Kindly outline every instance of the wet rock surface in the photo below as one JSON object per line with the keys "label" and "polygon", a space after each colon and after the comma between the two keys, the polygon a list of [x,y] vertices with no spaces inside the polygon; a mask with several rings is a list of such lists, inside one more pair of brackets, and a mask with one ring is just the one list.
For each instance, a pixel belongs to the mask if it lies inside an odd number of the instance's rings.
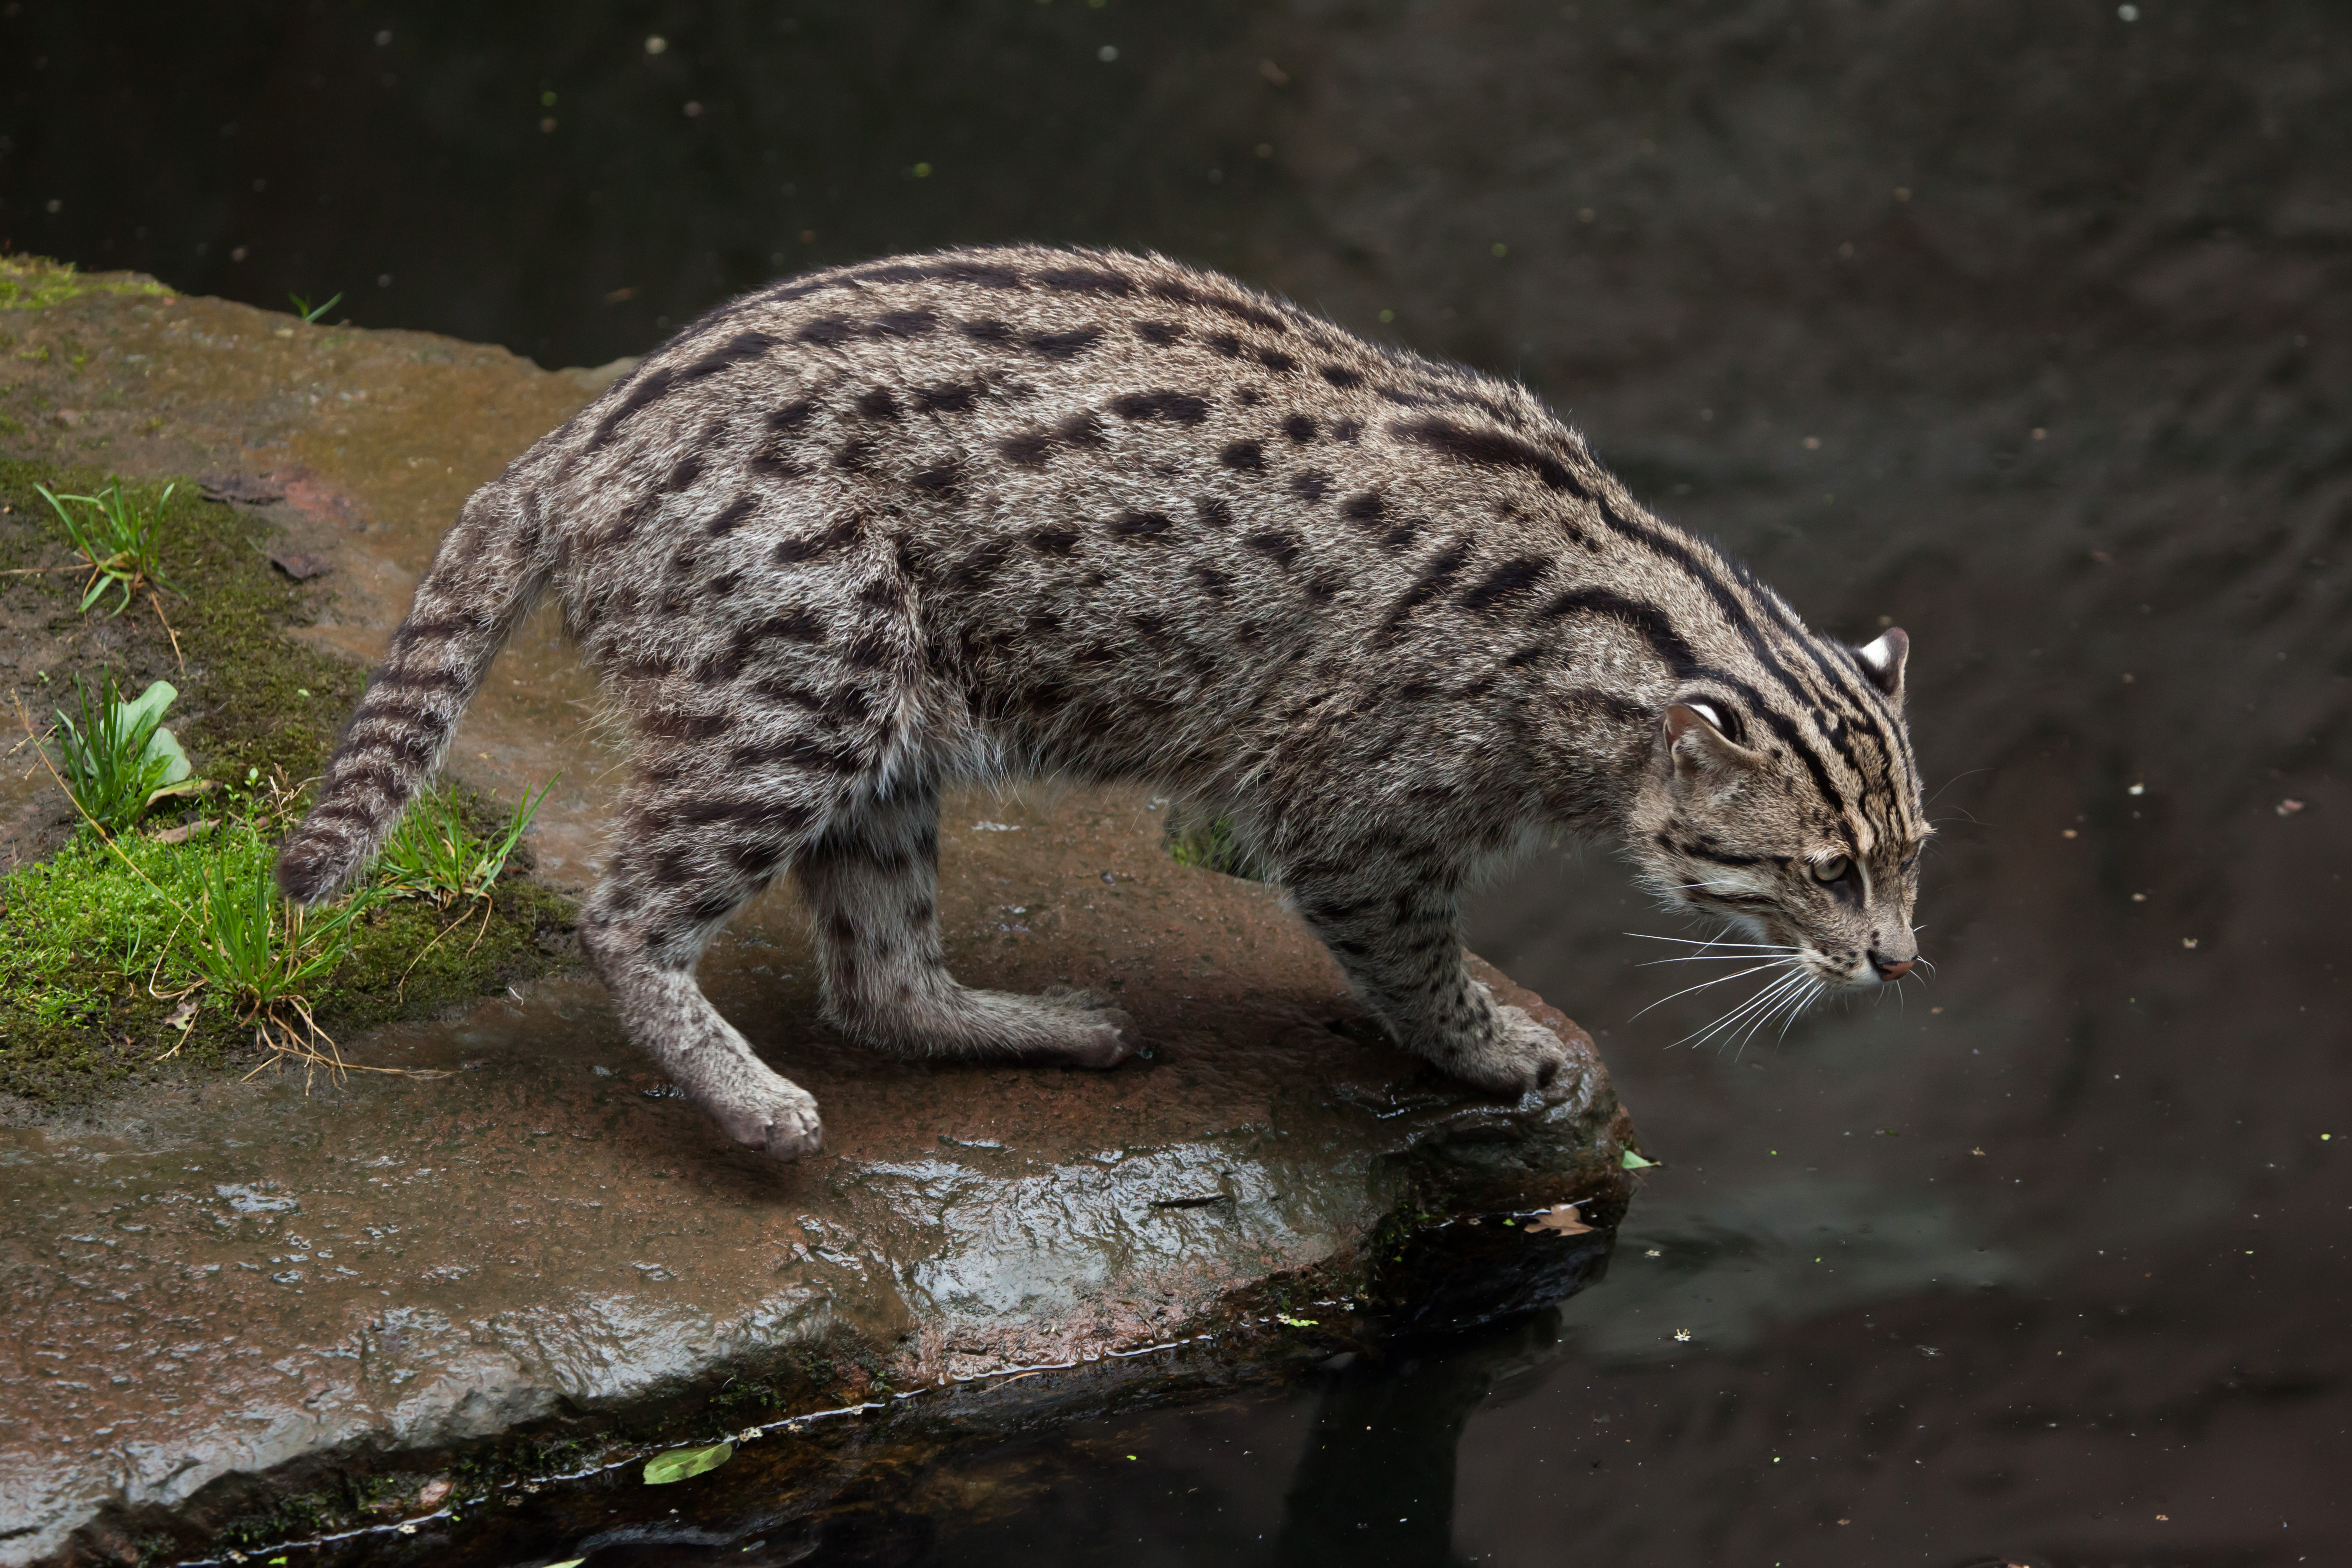
{"label": "wet rock surface", "polygon": [[[1005,1419],[1087,1408],[1170,1381],[1242,1378],[1405,1325],[1468,1321],[1564,1294],[1597,1269],[1606,1244],[1448,1222],[1584,1197],[1601,1220],[1622,1207],[1629,1126],[1584,1032],[1495,972],[1484,978],[1570,1041],[1579,1074],[1565,1104],[1510,1106],[1465,1095],[1381,1042],[1321,950],[1265,886],[1174,865],[1161,849],[1166,805],[1132,792],[951,798],[942,826],[942,918],[960,974],[1003,989],[1094,986],[1140,1021],[1150,1054],[1108,1074],[908,1065],[850,1048],[816,1022],[814,973],[788,892],[746,910],[704,963],[706,989],[761,1051],[818,1097],[828,1124],[823,1154],[786,1167],[730,1144],[626,1045],[592,980],[549,981],[451,1018],[345,1042],[352,1077],[205,1082],[118,1103],[98,1120],[0,1131],[0,1258],[14,1332],[0,1357],[0,1561],[198,1550],[263,1516],[324,1530],[447,1512],[413,1480],[523,1437],[509,1479],[622,1450],[948,1389]],[[16,455],[250,479],[239,500],[271,508],[338,596],[315,637],[362,658],[381,645],[426,552],[466,491],[594,390],[595,373],[544,373],[506,353],[404,333],[330,332],[219,301],[100,296],[13,317],[19,340],[79,343],[74,422],[9,438]],[[604,758],[586,727],[593,686],[543,626],[503,657],[455,746],[460,774],[507,793],[564,770],[537,835],[543,875],[579,883],[594,872]],[[54,363],[18,355],[14,397],[56,397]],[[782,1468],[813,1498],[833,1471],[814,1440]],[[404,1543],[455,1551],[446,1518]]]}

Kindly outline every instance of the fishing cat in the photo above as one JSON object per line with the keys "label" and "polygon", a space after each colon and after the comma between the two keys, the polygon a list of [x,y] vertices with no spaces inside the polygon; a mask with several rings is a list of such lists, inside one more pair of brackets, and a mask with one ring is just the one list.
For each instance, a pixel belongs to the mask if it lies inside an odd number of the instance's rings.
{"label": "fishing cat", "polygon": [[1465,973],[1455,905],[1465,878],[1534,829],[1614,836],[1663,898],[1780,943],[1809,986],[1874,985],[1910,968],[1916,853],[1927,832],[1902,710],[1906,637],[1894,629],[1859,648],[1818,637],[1745,568],[1651,516],[1526,389],[1359,339],[1283,301],[1158,257],[1014,246],[836,267],[753,291],[695,321],[470,498],[436,554],[277,868],[288,896],[317,901],[363,868],[436,763],[501,641],[548,589],[633,733],[608,870],[582,912],[582,941],[627,1031],[732,1138],[786,1160],[820,1145],[814,1100],[763,1064],[697,987],[698,957],[732,910],[790,869],[809,904],[828,1016],[853,1038],[908,1054],[1114,1067],[1136,1047],[1134,1022],[1082,994],[1027,997],[965,987],[945,971],[933,905],[940,787],[1045,772],[1085,781],[1139,780],[1232,819],[1398,1042],[1459,1079],[1496,1094],[1566,1094],[1562,1042]]}

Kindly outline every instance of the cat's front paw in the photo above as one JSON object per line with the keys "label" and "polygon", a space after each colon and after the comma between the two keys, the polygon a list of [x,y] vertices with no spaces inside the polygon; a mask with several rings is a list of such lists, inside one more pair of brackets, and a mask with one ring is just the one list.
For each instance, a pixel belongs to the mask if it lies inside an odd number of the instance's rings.
{"label": "cat's front paw", "polygon": [[824,1132],[815,1100],[805,1092],[780,1079],[778,1088],[746,1101],[706,1108],[730,1138],[781,1162],[791,1162],[821,1150]]}
{"label": "cat's front paw", "polygon": [[1494,1093],[1518,1098],[1533,1092],[1549,1103],[1566,1101],[1576,1090],[1581,1075],[1564,1040],[1524,1009],[1498,1004],[1494,1006],[1496,1028],[1492,1038],[1459,1054],[1445,1065],[1457,1076]]}

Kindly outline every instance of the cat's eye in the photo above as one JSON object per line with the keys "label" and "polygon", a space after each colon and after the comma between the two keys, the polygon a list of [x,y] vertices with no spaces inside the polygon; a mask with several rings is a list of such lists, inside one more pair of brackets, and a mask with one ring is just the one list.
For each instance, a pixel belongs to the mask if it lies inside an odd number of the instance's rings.
{"label": "cat's eye", "polygon": [[1812,863],[1810,868],[1812,876],[1817,881],[1825,884],[1832,884],[1843,879],[1851,868],[1851,862],[1847,858],[1841,856]]}

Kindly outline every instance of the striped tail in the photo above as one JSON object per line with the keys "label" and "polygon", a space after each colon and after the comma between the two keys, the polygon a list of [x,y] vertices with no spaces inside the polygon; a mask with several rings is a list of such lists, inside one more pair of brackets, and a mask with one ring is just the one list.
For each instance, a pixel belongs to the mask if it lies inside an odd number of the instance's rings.
{"label": "striped tail", "polygon": [[462,713],[495,655],[545,588],[551,562],[534,506],[494,482],[471,497],[419,584],[411,607],[343,731],[309,814],[283,842],[275,869],[279,887],[289,898],[308,905],[327,897],[367,865],[397,825],[408,803],[437,768]]}

